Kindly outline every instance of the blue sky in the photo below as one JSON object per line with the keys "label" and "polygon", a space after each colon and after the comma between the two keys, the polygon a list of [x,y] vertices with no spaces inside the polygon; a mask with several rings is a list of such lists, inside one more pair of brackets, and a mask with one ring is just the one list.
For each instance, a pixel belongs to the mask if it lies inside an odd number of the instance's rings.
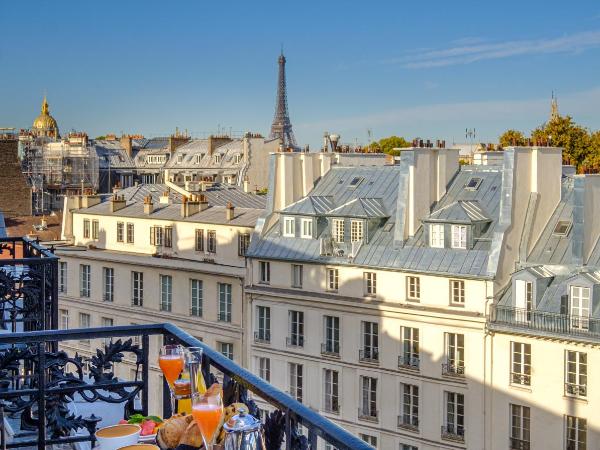
{"label": "blue sky", "polygon": [[478,141],[492,141],[507,127],[528,131],[548,118],[550,93],[556,91],[560,112],[593,129],[600,129],[600,5],[597,1],[409,2],[311,2],[185,1],[143,1],[50,2],[5,1],[0,12],[0,126],[28,127],[38,113],[43,93],[47,92],[51,110],[63,132],[73,129],[86,131],[93,136],[110,132],[142,133],[150,136],[171,133],[177,126],[198,135],[223,129],[268,133],[274,110],[278,54],[282,43],[288,60],[288,103],[298,142],[318,147],[324,130],[340,133],[344,142],[366,142],[368,128],[376,139],[391,134],[463,142],[465,127],[477,129]]}

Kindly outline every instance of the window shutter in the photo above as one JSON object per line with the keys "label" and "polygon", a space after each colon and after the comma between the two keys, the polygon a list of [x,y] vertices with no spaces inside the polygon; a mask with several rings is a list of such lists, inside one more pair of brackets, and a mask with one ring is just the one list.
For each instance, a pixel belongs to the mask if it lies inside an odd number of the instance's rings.
{"label": "window shutter", "polygon": [[560,314],[567,315],[568,315],[568,294],[567,296],[566,294],[561,296],[560,310]]}

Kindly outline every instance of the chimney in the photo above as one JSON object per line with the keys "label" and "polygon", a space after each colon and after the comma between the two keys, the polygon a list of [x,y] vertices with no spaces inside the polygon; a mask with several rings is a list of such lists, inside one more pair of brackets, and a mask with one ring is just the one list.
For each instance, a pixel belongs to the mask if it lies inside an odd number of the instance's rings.
{"label": "chimney", "polygon": [[111,212],[114,212],[113,213],[122,209],[126,207],[126,201],[124,196],[115,194],[111,199]]}
{"label": "chimney", "polygon": [[184,196],[182,200],[181,212],[181,216],[184,218],[191,216],[201,211],[205,210],[208,206],[205,196],[201,195],[200,196],[192,194],[190,197]]}
{"label": "chimney", "polygon": [[146,215],[150,215],[153,211],[153,204],[151,195],[148,195],[144,197],[144,214]]}
{"label": "chimney", "polygon": [[159,200],[159,203],[162,205],[168,205],[170,202],[170,198],[169,193],[168,191],[164,191],[161,196]]}
{"label": "chimney", "polygon": [[81,208],[88,208],[96,205],[100,203],[101,199],[99,195],[85,195],[81,197]]}
{"label": "chimney", "polygon": [[131,136],[125,135],[123,135],[120,140],[121,147],[125,150],[129,157],[132,157],[132,140]]}
{"label": "chimney", "polygon": [[231,202],[228,202],[226,206],[226,220],[229,221],[233,220],[234,216],[234,207]]}
{"label": "chimney", "polygon": [[222,145],[232,141],[232,139],[228,136],[218,136],[210,135],[208,138],[208,155],[211,156],[216,148]]}
{"label": "chimney", "polygon": [[243,186],[244,192],[248,193],[250,189],[249,188],[249,181],[247,175],[245,178],[244,176]]}
{"label": "chimney", "polygon": [[202,211],[206,210],[209,206],[208,201],[205,195],[203,194],[199,194],[201,195],[196,196],[199,203],[199,210]]}

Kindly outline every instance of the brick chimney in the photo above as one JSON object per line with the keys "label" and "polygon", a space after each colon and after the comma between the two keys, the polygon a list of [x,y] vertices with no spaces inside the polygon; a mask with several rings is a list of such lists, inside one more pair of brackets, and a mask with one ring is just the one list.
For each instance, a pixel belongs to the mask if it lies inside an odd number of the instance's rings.
{"label": "brick chimney", "polygon": [[228,202],[226,206],[226,220],[229,221],[233,220],[234,216],[234,207],[231,202]]}
{"label": "brick chimney", "polygon": [[190,138],[186,136],[182,136],[172,135],[169,138],[169,142],[168,147],[170,152],[173,153],[179,147],[185,144],[190,141]]}
{"label": "brick chimney", "polygon": [[153,212],[153,203],[151,195],[148,195],[144,197],[144,214],[149,215]]}
{"label": "brick chimney", "polygon": [[132,140],[131,136],[126,135],[122,135],[120,141],[121,147],[125,150],[129,157],[132,157]]}
{"label": "brick chimney", "polygon": [[218,136],[210,135],[208,138],[208,155],[211,156],[213,155],[215,149],[220,146],[232,141],[232,139],[228,136]]}
{"label": "brick chimney", "polygon": [[181,209],[181,216],[184,218],[191,216],[199,212],[204,210],[208,207],[208,203],[203,195],[198,196],[192,194],[189,198],[186,196],[183,197]]}
{"label": "brick chimney", "polygon": [[96,205],[100,203],[101,199],[99,195],[83,195],[81,199],[81,208],[88,208]]}
{"label": "brick chimney", "polygon": [[126,207],[126,201],[124,196],[122,195],[116,195],[116,194],[111,198],[110,205],[111,203],[111,208],[110,208],[113,213],[122,209]]}

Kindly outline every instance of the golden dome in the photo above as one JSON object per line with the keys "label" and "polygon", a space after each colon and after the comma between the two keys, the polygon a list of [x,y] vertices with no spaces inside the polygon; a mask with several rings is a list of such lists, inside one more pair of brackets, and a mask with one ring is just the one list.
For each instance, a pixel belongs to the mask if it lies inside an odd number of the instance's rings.
{"label": "golden dome", "polygon": [[41,109],[41,113],[34,121],[32,127],[32,131],[44,134],[45,136],[53,135],[53,137],[58,137],[58,126],[56,121],[49,113],[49,106],[45,96],[44,98]]}

